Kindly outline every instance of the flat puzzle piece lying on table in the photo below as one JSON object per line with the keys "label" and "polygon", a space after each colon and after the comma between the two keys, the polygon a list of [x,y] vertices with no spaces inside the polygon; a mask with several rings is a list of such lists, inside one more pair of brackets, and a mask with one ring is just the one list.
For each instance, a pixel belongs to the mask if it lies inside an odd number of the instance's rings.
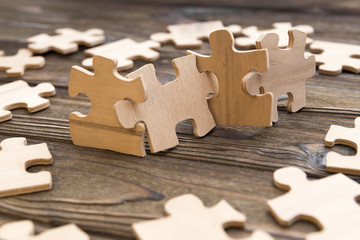
{"label": "flat puzzle piece lying on table", "polygon": [[52,183],[51,173],[45,171],[34,173],[30,173],[26,171],[26,168],[37,165],[45,165],[52,164],[52,157],[45,143],[28,146],[27,147],[26,138],[10,138],[3,140],[0,144],[0,197],[22,194],[26,193],[42,191],[51,189]]}
{"label": "flat puzzle piece lying on table", "polygon": [[105,41],[105,38],[103,30],[94,28],[88,30],[84,32],[79,31],[69,28],[61,28],[54,31],[59,35],[51,36],[47,34],[40,34],[27,39],[28,44],[28,48],[33,52],[39,54],[47,52],[51,50],[64,54],[75,52],[78,50],[78,44],[84,45],[90,47],[101,43]]}
{"label": "flat puzzle piece lying on table", "polygon": [[[191,194],[187,194],[179,196],[168,201],[165,206],[165,211],[168,216],[163,218],[142,222],[134,223],[132,227],[137,239],[142,240],[185,240],[197,240],[201,239],[212,240],[229,240],[231,239],[223,229],[227,227],[243,227],[245,223],[246,219],[245,215],[237,211],[224,200],[220,201],[216,206],[209,208],[204,206],[200,199]],[[250,237],[246,240],[269,240],[273,239],[271,236],[264,232],[257,231]]]}
{"label": "flat puzzle piece lying on table", "polygon": [[27,83],[23,80],[19,80],[11,83],[5,84],[0,86],[0,122],[2,122],[11,119],[12,117],[10,110],[17,108],[27,108],[30,113],[36,112],[46,108],[50,105],[50,101],[42,97],[52,96],[55,95],[55,89],[53,85],[49,83],[43,83],[39,84],[35,87],[29,87]]}
{"label": "flat puzzle piece lying on table", "polygon": [[[159,48],[160,44],[157,42],[149,40],[142,42],[136,42],[129,38],[124,39],[113,42],[93,48],[85,50],[85,54],[93,56],[98,55],[102,55],[113,58],[117,59],[117,70],[123,70],[128,69],[133,67],[134,63],[132,60],[139,59],[150,62],[157,60],[160,56],[159,52],[152,50]],[[82,61],[82,65],[86,68],[91,69],[92,67],[92,58],[88,58]]]}
{"label": "flat puzzle piece lying on table", "polygon": [[35,69],[43,67],[45,64],[45,60],[42,56],[37,56],[33,57],[33,53],[30,50],[26,49],[19,49],[16,55],[10,56],[4,56],[4,52],[0,50],[0,70],[5,70],[8,77],[14,77],[23,76],[26,68],[28,68]]}
{"label": "flat puzzle piece lying on table", "polygon": [[[181,57],[173,60],[173,67],[175,68],[177,76],[175,80],[164,85],[161,85],[156,76],[154,66],[149,64],[126,76],[129,78],[136,78],[142,76],[144,81],[145,86],[148,91],[148,99],[143,103],[137,103],[134,101],[124,100],[116,103],[115,108],[120,124],[126,128],[132,128],[139,122],[145,122],[150,146],[152,152],[156,152],[176,146],[179,142],[176,133],[176,125],[183,120],[192,119],[194,127],[194,134],[197,136],[203,136],[215,127],[215,122],[208,107],[207,99],[209,94],[213,94],[217,92],[217,80],[211,73],[199,73],[196,67],[196,57],[192,55]],[[126,97],[134,100],[134,98],[129,92]]]}
{"label": "flat puzzle piece lying on table", "polygon": [[192,23],[171,25],[167,26],[169,33],[156,33],[151,35],[151,39],[157,41],[161,43],[166,43],[172,41],[177,48],[198,48],[202,46],[202,39],[208,39],[210,33],[216,30],[224,28],[228,29],[228,30],[234,34],[239,34],[242,28],[238,25],[232,25],[225,27],[221,21],[210,21],[206,22],[198,22]]}
{"label": "flat puzzle piece lying on table", "polygon": [[340,173],[317,180],[308,181],[304,172],[296,167],[285,167],[274,172],[274,182],[277,187],[283,190],[291,190],[284,195],[268,201],[267,204],[269,209],[279,223],[285,226],[289,226],[294,222],[298,220],[304,220],[309,221],[317,225],[321,230],[318,232],[308,234],[305,238],[307,240],[321,240],[325,239],[330,240],[348,240],[359,239],[360,235],[360,230],[359,226],[360,218],[360,208],[355,199],[360,196],[360,185],[351,179]]}
{"label": "flat puzzle piece lying on table", "polygon": [[269,70],[263,73],[254,73],[252,72],[246,75],[243,80],[246,87],[246,92],[252,95],[255,95],[264,92],[270,92],[273,94],[272,121],[274,122],[278,121],[277,101],[282,94],[288,94],[289,98],[287,108],[288,112],[296,112],[306,105],[306,92],[305,83],[306,79],[314,75],[316,70],[315,57],[311,56],[304,58],[306,34],[297,30],[289,30],[289,46],[285,49],[278,49],[279,36],[277,34],[273,33],[262,35],[256,43],[258,49],[268,49],[270,66],[269,65]]}

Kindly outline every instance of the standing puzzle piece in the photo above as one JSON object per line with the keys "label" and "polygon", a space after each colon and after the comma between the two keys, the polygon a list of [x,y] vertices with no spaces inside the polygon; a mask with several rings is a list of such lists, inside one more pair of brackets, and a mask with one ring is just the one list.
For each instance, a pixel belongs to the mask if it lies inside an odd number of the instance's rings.
{"label": "standing puzzle piece", "polygon": [[11,222],[1,226],[0,231],[0,239],[5,240],[90,240],[89,236],[74,224],[69,224],[42,232],[42,233],[35,236],[35,228],[33,222],[29,220],[25,220],[21,221]]}
{"label": "standing puzzle piece", "polygon": [[[261,35],[271,33],[275,33],[280,36],[278,45],[280,48],[287,47],[289,42],[287,31],[295,29],[304,32],[309,35],[314,33],[313,27],[309,25],[300,25],[294,26],[289,22],[278,22],[273,24],[273,29],[260,30],[255,26],[251,26],[246,28],[241,31],[247,37],[239,37],[235,39],[237,47],[244,48],[252,48],[256,46],[255,43]],[[306,38],[306,45],[310,44],[313,40],[310,38]]]}
{"label": "standing puzzle piece", "polygon": [[289,30],[289,46],[285,49],[278,49],[279,36],[277,34],[273,33],[262,35],[256,43],[258,49],[268,49],[270,66],[269,65],[269,70],[263,73],[250,73],[245,76],[243,81],[246,87],[246,92],[252,95],[255,95],[264,92],[270,92],[273,94],[272,121],[274,122],[278,121],[277,101],[282,94],[288,94],[289,98],[287,108],[288,112],[296,112],[306,105],[306,92],[305,83],[306,79],[314,75],[316,68],[314,55],[305,59],[304,57],[306,34],[297,30]]}
{"label": "standing puzzle piece", "polygon": [[69,28],[61,28],[54,31],[59,35],[51,36],[47,34],[40,34],[27,39],[28,44],[28,48],[32,51],[39,54],[47,52],[51,50],[64,54],[75,52],[78,50],[78,45],[81,44],[89,47],[100,44],[105,41],[105,38],[103,30],[94,28],[88,30],[84,32],[79,31]]}
{"label": "standing puzzle piece", "polygon": [[[202,46],[202,39],[207,39],[211,33],[215,30],[225,28],[223,24],[221,21],[209,21],[207,22],[199,22],[184,24],[171,25],[167,26],[169,33],[156,33],[151,35],[151,39],[157,41],[161,43],[166,43],[170,41],[174,42],[175,46],[178,48],[198,48]],[[234,34],[239,34],[242,28],[238,25],[231,25],[226,28],[227,29]]]}
{"label": "standing puzzle piece", "polygon": [[52,157],[45,143],[28,146],[25,138],[9,138],[2,141],[0,145],[0,175],[1,179],[0,186],[0,197],[15,195],[46,190],[51,189],[52,181],[50,173],[45,171],[34,173],[30,173],[26,171],[26,168],[36,165],[45,165],[52,164]]}
{"label": "standing puzzle piece", "polygon": [[[173,60],[173,66],[176,70],[177,78],[173,81],[164,85],[160,84],[155,74],[155,70],[153,65],[149,64],[126,76],[132,78],[142,76],[145,82],[145,85],[149,92],[147,100],[143,103],[138,103],[127,100],[116,103],[115,108],[120,124],[126,128],[133,128],[136,123],[143,121],[146,125],[150,147],[152,152],[156,152],[176,146],[179,142],[176,133],[176,125],[183,120],[190,119],[193,121],[195,136],[203,136],[216,126],[211,113],[208,107],[207,95],[217,93],[217,81],[215,77],[209,73],[199,73],[196,67],[196,58],[193,54],[179,58]],[[134,99],[130,93],[125,97]]]}
{"label": "standing puzzle piece", "polygon": [[120,126],[114,111],[114,103],[127,97],[127,95],[132,95],[132,99],[136,101],[141,102],[146,99],[146,93],[140,76],[133,80],[123,77],[119,75],[116,68],[117,64],[116,60],[102,56],[93,56],[95,73],[92,73],[80,67],[76,66],[72,67],[69,85],[69,93],[71,97],[75,97],[82,92],[89,97],[91,102],[91,109],[88,115],[84,115],[78,112],[71,113],[69,117],[70,125],[70,131],[73,142],[77,145],[106,149],[139,156],[145,156],[144,135],[145,128],[143,124],[139,124],[133,129],[128,130]]}
{"label": "standing puzzle piece", "polygon": [[[224,200],[221,201],[213,207],[209,208],[205,207],[199,198],[191,194],[187,194],[179,196],[168,201],[165,206],[167,217],[149,221],[134,223],[132,227],[137,239],[142,240],[185,240],[197,240],[201,239],[212,240],[228,240],[233,239],[228,236],[224,230],[227,227],[243,227],[246,220],[246,216],[237,211]],[[274,239],[265,232],[257,231],[250,237],[246,240],[269,240]]]}
{"label": "standing puzzle piece", "polygon": [[[212,32],[210,36],[210,43],[212,50],[212,56],[206,56],[195,53],[197,56],[197,67],[200,72],[209,71],[216,75],[219,83],[219,91],[217,95],[209,100],[209,106],[217,125],[236,125],[259,126],[272,126],[271,116],[272,98],[272,93],[267,93],[261,96],[251,96],[246,93],[243,88],[243,77],[249,72],[254,69],[262,72],[268,69],[267,49],[237,52],[234,46],[234,39],[231,33],[224,29]],[[190,51],[187,53],[194,53]]]}
{"label": "standing puzzle piece", "polygon": [[25,69],[28,68],[35,69],[40,68],[45,65],[45,60],[42,56],[37,56],[33,57],[33,53],[27,49],[19,49],[16,55],[10,56],[4,56],[4,52],[0,50],[0,70],[5,70],[8,77],[14,77],[23,76],[24,74]]}
{"label": "standing puzzle piece", "polygon": [[[139,59],[151,62],[156,60],[161,56],[158,52],[151,49],[156,49],[160,47],[160,43],[150,40],[139,43],[129,38],[127,38],[93,48],[85,50],[85,54],[93,56],[98,55],[103,55],[117,59],[118,63],[117,66],[118,70],[123,70],[127,69],[132,68],[134,64],[133,59]],[[91,69],[92,67],[92,58],[88,58],[82,61],[82,65],[86,68]]]}
{"label": "standing puzzle piece", "polygon": [[51,96],[55,95],[55,89],[53,85],[49,83],[43,83],[39,84],[35,87],[29,87],[27,83],[23,80],[19,80],[11,83],[5,84],[0,86],[0,122],[2,122],[11,119],[12,117],[10,110],[17,108],[27,108],[30,113],[36,112],[41,110],[47,108],[50,104],[49,100],[41,97]]}
{"label": "standing puzzle piece", "polygon": [[297,220],[304,220],[313,222],[322,230],[315,233],[311,233],[306,236],[305,240],[336,240],[340,239],[345,240],[350,240],[359,239],[360,235],[360,230],[359,226],[360,218],[360,208],[355,199],[360,196],[360,185],[351,179],[340,173],[318,180],[308,181],[304,172],[295,167],[285,167],[274,172],[274,182],[277,187],[283,190],[291,190],[284,195],[268,201],[268,207],[279,223],[287,227]]}

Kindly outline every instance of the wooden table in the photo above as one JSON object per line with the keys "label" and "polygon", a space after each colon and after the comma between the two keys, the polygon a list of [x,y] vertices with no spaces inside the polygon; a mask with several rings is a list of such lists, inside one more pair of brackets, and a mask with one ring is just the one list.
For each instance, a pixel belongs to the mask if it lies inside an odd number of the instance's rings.
{"label": "wooden table", "polygon": [[[71,222],[75,223],[91,235],[91,239],[134,239],[130,226],[134,222],[161,217],[164,213],[163,204],[171,198],[186,193],[193,193],[202,199],[207,206],[215,205],[220,199],[225,199],[238,210],[248,215],[245,231],[230,228],[229,233],[233,236],[243,236],[256,229],[268,230],[276,239],[302,239],[306,233],[316,231],[316,226],[302,221],[288,228],[281,228],[268,211],[264,202],[284,193],[273,186],[272,171],[285,166],[298,166],[312,178],[319,178],[328,175],[325,171],[325,154],[330,150],[324,147],[324,137],[331,124],[336,124],[351,127],[360,110],[360,75],[345,73],[335,77],[317,74],[307,81],[307,106],[298,113],[288,114],[283,100],[279,109],[280,119],[273,127],[218,127],[204,138],[197,138],[192,135],[192,125],[188,122],[179,124],[177,129],[180,144],[174,149],[140,158],[105,150],[74,146],[71,140],[68,124],[68,114],[76,110],[85,114],[91,109],[88,97],[69,98],[67,87],[71,66],[80,64],[84,56],[82,47],[79,52],[64,56],[53,52],[45,54],[46,66],[40,70],[28,70],[23,78],[32,85],[46,81],[56,85],[57,95],[51,98],[51,108],[31,115],[22,109],[13,111],[14,119],[0,124],[0,140],[11,137],[26,137],[29,144],[47,142],[54,160],[53,166],[31,167],[30,172],[44,170],[51,171],[53,178],[53,187],[50,191],[0,199],[0,223],[23,219],[35,220],[38,231]],[[193,1],[173,1],[171,6],[164,0],[131,2],[110,0],[100,1],[40,0],[36,1],[16,0],[0,0],[0,49],[14,55],[18,48],[26,47],[26,38],[44,32],[51,34],[59,27],[71,27],[82,30],[92,27],[105,29],[107,42],[127,37],[140,41],[148,39],[151,33],[165,31],[165,25],[191,21],[222,20],[225,24],[256,25],[263,27],[271,27],[272,22],[290,21],[296,24],[312,24],[316,32],[313,38],[318,39],[360,44],[360,3],[354,0],[340,1],[323,0],[319,1],[229,1],[199,1],[194,5]],[[175,79],[175,72],[171,65],[171,59],[185,55],[185,50],[177,50],[171,44],[160,48],[161,58],[154,63],[159,80],[164,83]],[[354,150],[344,146],[337,146],[332,149],[343,154],[354,154]],[[0,73],[1,84],[17,80]],[[211,53],[207,42],[198,52]],[[134,70],[146,62],[136,61]],[[360,182],[360,178],[352,176],[356,180]]]}

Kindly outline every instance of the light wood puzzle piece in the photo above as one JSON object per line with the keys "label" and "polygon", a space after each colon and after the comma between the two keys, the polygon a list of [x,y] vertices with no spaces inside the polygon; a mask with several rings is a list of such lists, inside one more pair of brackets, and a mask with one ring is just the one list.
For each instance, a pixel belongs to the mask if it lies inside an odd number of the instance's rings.
{"label": "light wood puzzle piece", "polygon": [[277,187],[283,190],[288,190],[289,192],[277,198],[268,201],[267,204],[269,209],[276,219],[281,225],[288,226],[298,220],[304,220],[309,221],[317,225],[321,230],[314,233],[307,234],[305,240],[339,240],[337,239],[348,240],[359,239],[360,235],[360,230],[359,226],[360,218],[360,208],[355,199],[360,196],[360,185],[351,179],[340,173],[317,180],[308,181],[304,172],[296,167],[285,167],[274,172],[274,182]]}
{"label": "light wood puzzle piece", "polygon": [[27,108],[30,113],[36,112],[46,108],[50,105],[50,101],[42,97],[52,96],[55,95],[55,88],[52,84],[48,83],[41,83],[34,87],[30,87],[24,80],[19,80],[6,84],[0,86],[0,122],[2,122],[11,119],[12,117],[10,110],[17,108]]}
{"label": "light wood puzzle piece", "polygon": [[45,64],[45,60],[44,58],[40,56],[36,56],[34,57],[32,52],[30,50],[26,49],[19,49],[16,55],[10,56],[4,56],[4,52],[0,50],[0,70],[5,70],[8,77],[14,77],[23,76],[26,69],[30,68],[31,69],[35,69],[43,67]]}
{"label": "light wood puzzle piece", "polygon": [[192,23],[171,25],[167,26],[168,33],[156,33],[151,35],[151,39],[157,41],[161,43],[166,43],[172,41],[177,48],[198,48],[202,46],[202,39],[207,39],[212,31],[225,28],[234,34],[239,34],[242,28],[238,25],[232,25],[225,27],[221,21],[208,21],[206,22],[198,22]]}
{"label": "light wood puzzle piece", "polygon": [[[150,221],[134,223],[132,228],[138,240],[170,240],[197,240],[201,239],[212,240],[229,240],[231,239],[223,229],[227,227],[243,227],[245,223],[246,219],[245,215],[237,211],[223,199],[216,205],[209,208],[204,206],[200,199],[191,194],[186,194],[174,198],[168,201],[165,205],[166,217]],[[257,231],[250,237],[246,240],[269,240],[274,239],[268,234],[261,231]]]}
{"label": "light wood puzzle piece", "polygon": [[307,34],[297,30],[289,30],[289,46],[285,49],[278,49],[279,36],[277,34],[273,33],[262,35],[256,43],[258,49],[268,49],[270,66],[268,71],[261,73],[249,73],[243,79],[246,92],[252,95],[254,95],[265,92],[270,92],[273,94],[272,121],[274,122],[278,121],[277,101],[282,94],[288,94],[289,98],[287,106],[288,112],[296,112],[306,106],[306,92],[305,83],[306,79],[314,75],[316,70],[315,57],[311,56],[304,58],[306,35]]}
{"label": "light wood puzzle piece", "polygon": [[47,190],[51,189],[52,183],[51,173],[44,171],[34,173],[30,173],[26,171],[26,168],[37,165],[45,165],[52,164],[52,157],[47,147],[46,143],[39,144],[28,146],[25,138],[17,137],[19,138],[9,138],[2,141],[0,145],[0,175],[1,179],[0,186],[0,197],[22,194],[27,193]]}
{"label": "light wood puzzle piece", "polygon": [[209,106],[217,125],[232,125],[255,126],[272,126],[271,118],[272,98],[272,93],[267,93],[260,96],[252,96],[246,93],[243,88],[243,77],[252,70],[257,70],[264,73],[268,68],[268,58],[266,49],[248,51],[237,51],[234,47],[234,39],[231,33],[224,29],[212,32],[209,39],[212,50],[212,56],[207,56],[201,55],[188,50],[188,54],[196,54],[197,58],[197,67],[200,72],[209,71],[216,75],[219,83],[219,91],[217,95],[209,100]]}
{"label": "light wood puzzle piece", "polygon": [[126,129],[121,126],[118,121],[114,109],[114,104],[118,101],[124,99],[131,94],[133,101],[142,102],[146,99],[146,93],[142,81],[141,76],[131,79],[126,78],[119,75],[116,68],[117,64],[117,60],[102,56],[94,56],[94,64],[95,74],[77,66],[73,66],[71,72],[69,86],[69,96],[74,97],[81,93],[85,94],[90,98],[91,104],[91,109],[88,115],[84,115],[78,112],[71,113],[69,117],[70,125],[70,131],[73,142],[76,145],[106,149],[138,156],[145,156],[144,135],[145,128],[143,124],[138,124],[132,129]]}
{"label": "light wood puzzle piece", "polygon": [[[288,22],[278,22],[273,24],[273,29],[260,30],[255,26],[250,26],[241,30],[245,37],[239,37],[235,39],[236,46],[242,48],[252,48],[256,46],[255,43],[261,35],[271,33],[275,33],[280,36],[278,45],[280,48],[284,48],[288,46],[289,39],[287,34],[289,30],[293,30],[295,29],[304,32],[308,35],[315,33],[313,27],[309,25],[302,25],[292,26],[292,23]],[[306,44],[309,44],[314,41],[310,38],[306,38]]]}
{"label": "light wood puzzle piece", "polygon": [[215,121],[208,107],[207,99],[209,94],[213,94],[217,92],[217,81],[214,75],[207,73],[199,73],[196,67],[196,57],[192,55],[181,57],[173,60],[173,66],[176,71],[176,79],[169,83],[161,85],[156,76],[154,66],[149,64],[126,76],[132,78],[143,77],[144,83],[148,91],[148,99],[143,103],[136,103],[133,96],[129,93],[125,96],[135,101],[124,100],[116,103],[115,108],[120,124],[126,128],[132,128],[139,122],[145,122],[151,152],[156,152],[176,146],[179,142],[176,133],[176,125],[183,120],[191,119],[193,122],[195,135],[202,137],[215,127]]}
{"label": "light wood puzzle piece", "polygon": [[27,39],[28,44],[28,48],[35,53],[41,54],[47,52],[51,50],[64,54],[75,52],[78,50],[78,44],[84,45],[89,47],[97,45],[105,41],[105,38],[103,30],[95,28],[89,29],[83,32],[79,31],[69,28],[60,28],[54,32],[58,35],[52,36],[47,35],[49,34],[40,34]]}

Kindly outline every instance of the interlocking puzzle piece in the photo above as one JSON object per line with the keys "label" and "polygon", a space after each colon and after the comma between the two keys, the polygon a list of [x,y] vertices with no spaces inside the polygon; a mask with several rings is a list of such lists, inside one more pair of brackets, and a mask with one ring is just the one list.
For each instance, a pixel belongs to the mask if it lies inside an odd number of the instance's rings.
{"label": "interlocking puzzle piece", "polygon": [[8,77],[14,77],[23,76],[25,71],[25,69],[29,68],[31,69],[35,69],[43,67],[45,63],[45,59],[41,56],[37,56],[33,57],[33,53],[27,49],[19,49],[16,55],[10,56],[4,56],[4,52],[0,50],[0,70],[5,70]]}
{"label": "interlocking puzzle piece", "polygon": [[243,77],[249,72],[254,69],[262,72],[268,70],[268,58],[266,49],[248,51],[237,51],[234,47],[234,39],[232,34],[228,31],[224,29],[215,31],[210,34],[210,43],[212,50],[212,56],[207,56],[201,55],[188,50],[188,53],[192,53],[197,55],[197,67],[200,72],[209,71],[216,75],[219,83],[219,91],[217,95],[209,100],[209,106],[217,125],[234,125],[257,126],[272,126],[271,118],[272,98],[272,93],[267,93],[263,95],[253,96],[246,93],[243,88]]}
{"label": "interlocking puzzle piece", "polygon": [[284,195],[268,201],[267,204],[269,209],[279,223],[285,226],[289,226],[294,222],[298,220],[305,220],[315,223],[321,230],[318,232],[308,234],[305,239],[308,240],[339,240],[337,239],[348,240],[359,239],[360,235],[360,230],[359,226],[360,218],[360,208],[355,199],[360,196],[360,185],[351,179],[340,173],[317,180],[308,181],[304,172],[296,167],[285,167],[274,172],[274,182],[277,187],[283,190],[291,190]]}
{"label": "interlocking puzzle piece", "polygon": [[[186,194],[174,198],[168,201],[165,205],[165,211],[168,216],[163,218],[143,222],[133,223],[132,228],[138,240],[166,240],[170,239],[175,240],[197,240],[201,239],[212,240],[228,240],[232,239],[226,233],[224,228],[229,227],[243,227],[246,220],[246,216],[237,211],[223,199],[216,205],[210,208],[205,207],[199,198],[191,194]],[[272,240],[271,236],[264,232],[256,232],[247,240]]]}
{"label": "interlocking puzzle piece", "polygon": [[[134,63],[132,60],[139,59],[150,62],[157,60],[160,56],[159,52],[152,50],[159,48],[160,44],[157,42],[149,40],[142,42],[137,42],[129,38],[124,39],[120,40],[103,45],[93,48],[85,50],[85,54],[93,56],[98,55],[103,55],[117,59],[118,63],[117,66],[118,70],[123,70],[128,69],[133,67]],[[92,67],[92,58],[88,58],[82,61],[82,65],[86,68],[91,69]]]}
{"label": "interlocking puzzle piece", "polygon": [[5,240],[90,240],[89,236],[78,227],[74,224],[69,224],[59,227],[47,230],[35,236],[35,227],[32,221],[28,220],[23,220],[21,221],[11,222],[3,225],[0,229],[0,239]]}
{"label": "interlocking puzzle piece", "polygon": [[5,84],[0,86],[0,122],[2,122],[11,119],[12,117],[10,110],[17,108],[27,108],[30,113],[36,112],[46,108],[50,105],[50,101],[42,97],[52,96],[55,95],[55,88],[52,84],[48,83],[43,83],[39,84],[35,87],[30,87],[26,82],[22,80],[18,80],[11,83]]}
{"label": "interlocking puzzle piece", "polygon": [[89,47],[97,45],[105,41],[105,38],[103,30],[95,28],[89,29],[84,32],[79,31],[69,28],[60,28],[54,32],[59,35],[51,36],[47,34],[40,34],[27,39],[28,44],[28,48],[35,53],[41,54],[47,52],[51,50],[64,54],[75,52],[78,50],[78,44],[84,45]]}
{"label": "interlocking puzzle piece", "polygon": [[342,69],[348,71],[355,73],[360,73],[360,46],[351,44],[340,43],[315,40],[310,46],[311,53],[315,53],[316,62],[319,67],[318,69],[319,73],[329,75],[337,75],[341,73]]}
{"label": "interlocking puzzle piece", "polygon": [[117,63],[116,59],[112,59],[104,56],[94,56],[93,60],[95,72],[94,74],[78,66],[73,66],[71,72],[69,86],[69,96],[74,97],[81,93],[85,94],[90,98],[91,104],[91,109],[88,115],[84,115],[78,112],[71,113],[69,117],[71,137],[75,145],[107,149],[129,154],[140,156],[145,156],[144,135],[145,127],[142,123],[137,125],[132,129],[126,129],[120,126],[114,111],[114,104],[118,101],[124,99],[131,94],[133,101],[142,102],[146,99],[146,94],[141,77],[138,77],[133,80],[120,76],[116,70]]}
{"label": "interlocking puzzle piece", "polygon": [[[242,48],[252,48],[256,46],[255,43],[261,35],[271,33],[275,33],[280,36],[278,45],[280,48],[287,47],[289,42],[288,35],[288,30],[298,30],[304,32],[308,35],[315,33],[313,27],[309,25],[302,25],[292,26],[292,23],[288,22],[278,22],[273,24],[273,29],[260,30],[255,26],[250,26],[241,30],[245,37],[239,37],[235,39],[236,46]],[[314,41],[310,38],[306,38],[306,43],[307,45]]]}
{"label": "interlocking puzzle piece", "polygon": [[239,34],[242,28],[238,25],[232,25],[225,27],[221,21],[208,21],[206,22],[198,22],[192,23],[171,25],[167,26],[168,33],[156,33],[151,35],[151,39],[157,41],[161,43],[166,43],[170,41],[174,43],[177,48],[198,48],[202,46],[202,39],[207,39],[212,31],[225,28],[234,34]]}
{"label": "interlocking puzzle piece", "polygon": [[277,101],[282,94],[288,94],[289,98],[287,106],[287,110],[290,112],[296,112],[306,105],[306,92],[305,83],[306,79],[314,75],[316,70],[315,60],[314,56],[304,57],[306,33],[296,30],[289,30],[289,46],[285,49],[278,49],[279,36],[277,34],[273,33],[262,35],[256,43],[258,49],[268,49],[270,66],[269,65],[269,70],[263,73],[250,73],[245,76],[243,80],[245,85],[245,89],[248,94],[255,95],[264,92],[270,92],[273,94],[272,121],[274,122],[278,121]]}
{"label": "interlocking puzzle piece", "polygon": [[51,189],[52,183],[51,174],[45,171],[34,173],[30,173],[26,171],[26,168],[36,165],[45,165],[52,164],[52,157],[47,147],[46,143],[39,144],[28,146],[25,138],[17,137],[19,138],[9,138],[2,141],[0,145],[0,176],[2,180],[0,184],[0,197],[22,194],[27,193],[47,190]]}
{"label": "interlocking puzzle piece", "polygon": [[[207,99],[209,94],[213,94],[217,92],[217,81],[214,75],[207,73],[199,73],[196,67],[196,57],[192,55],[181,57],[173,60],[173,66],[176,71],[177,76],[175,80],[162,86],[156,77],[154,66],[149,64],[126,76],[133,79],[142,75],[146,88],[149,92],[147,100],[143,103],[137,103],[133,101],[126,100],[116,103],[115,108],[120,124],[126,128],[132,128],[139,122],[144,122],[146,126],[151,151],[156,152],[176,146],[179,142],[176,133],[176,125],[183,120],[192,119],[194,127],[194,134],[197,136],[203,136],[215,127],[215,122],[208,107]],[[126,97],[134,100],[133,96],[129,93]]]}

